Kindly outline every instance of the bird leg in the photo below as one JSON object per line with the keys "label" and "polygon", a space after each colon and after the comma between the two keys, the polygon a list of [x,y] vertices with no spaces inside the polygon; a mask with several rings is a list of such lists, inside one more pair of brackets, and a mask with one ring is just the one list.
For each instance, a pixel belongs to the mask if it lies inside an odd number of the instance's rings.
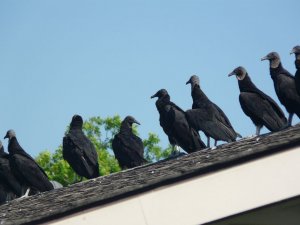
{"label": "bird leg", "polygon": [[24,198],[28,197],[30,192],[30,186],[26,191],[24,195],[20,197],[21,199]]}
{"label": "bird leg", "polygon": [[288,122],[288,127],[292,126],[292,120],[294,113],[290,113],[289,115]]}
{"label": "bird leg", "polygon": [[217,140],[215,140],[215,143],[214,145],[216,148],[217,144]]}
{"label": "bird leg", "polygon": [[179,146],[175,145],[172,145],[172,150],[171,157],[175,157],[179,155],[180,155],[180,150]]}
{"label": "bird leg", "polygon": [[256,136],[260,135],[260,131],[262,127],[262,125],[257,125],[256,128]]}
{"label": "bird leg", "polygon": [[210,137],[209,136],[205,136],[207,137],[207,146],[209,149],[210,145]]}

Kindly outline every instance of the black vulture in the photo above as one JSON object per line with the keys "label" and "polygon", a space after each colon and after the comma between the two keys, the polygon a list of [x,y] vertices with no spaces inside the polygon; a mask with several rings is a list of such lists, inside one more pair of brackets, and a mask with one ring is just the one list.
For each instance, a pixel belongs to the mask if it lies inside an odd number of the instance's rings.
{"label": "black vulture", "polygon": [[274,100],[270,97],[257,88],[252,82],[245,68],[241,67],[238,67],[232,71],[228,76],[236,75],[240,91],[239,99],[242,109],[247,116],[252,120],[256,127],[256,135],[260,135],[260,131],[263,126],[267,127],[271,131],[278,131],[285,128],[287,125],[287,120],[283,112]]}
{"label": "black vulture", "polygon": [[262,61],[265,60],[269,60],[270,64],[270,74],[272,79],[274,83],[274,87],[279,100],[280,100],[281,104],[284,105],[289,114],[288,122],[288,126],[292,126],[292,119],[294,114],[296,114],[300,119],[300,96],[297,91],[296,88],[295,78],[285,69],[283,67],[280,58],[279,54],[275,52],[271,52],[266,56],[261,59]]}
{"label": "black vulture", "polygon": [[98,156],[95,148],[93,144],[84,133],[82,130],[83,125],[83,121],[82,117],[78,115],[74,115],[70,124],[70,128],[68,132],[63,139],[63,157],[70,165],[77,174],[82,177],[89,178],[87,179],[95,178],[99,176],[99,171]]}
{"label": "black vulture", "polygon": [[23,195],[24,188],[22,186],[16,178],[11,170],[9,160],[9,154],[8,154],[4,152],[4,148],[1,141],[0,142],[0,204],[1,204],[14,199]]}
{"label": "black vulture", "polygon": [[133,133],[132,128],[133,123],[140,124],[139,122],[135,120],[132,116],[128,116],[122,121],[119,133],[115,135],[112,141],[112,148],[116,158],[118,161],[122,169],[132,168],[148,162],[143,158],[144,153],[144,146],[142,140],[137,136]]}
{"label": "black vulture", "polygon": [[175,147],[175,146],[179,146],[188,153],[191,153],[202,149],[206,147],[204,143],[201,140],[199,135],[197,131],[193,129],[187,120],[185,112],[175,104],[170,101],[170,97],[166,89],[161,89],[155,94],[151,98],[159,97],[155,104],[160,115],[160,124],[164,131],[167,135],[170,143],[173,147],[173,152]]}
{"label": "black vulture", "polygon": [[203,91],[201,90],[199,80],[199,76],[193,75],[185,84],[191,84],[191,93],[193,101],[192,109],[186,111],[187,117],[189,122],[194,129],[198,131],[203,131],[207,137],[207,146],[210,147],[210,136],[215,140],[215,146],[217,145],[217,141],[220,140],[224,141],[229,142],[235,141],[237,137],[242,137],[237,133],[236,133],[231,124],[229,120],[225,114],[217,105],[210,101]]}
{"label": "black vulture", "polygon": [[15,132],[13,130],[9,130],[4,138],[8,138],[9,140],[8,148],[9,156],[9,161],[11,169],[17,179],[20,183],[28,188],[24,196],[24,197],[28,196],[31,188],[36,192],[42,192],[49,191],[53,189],[53,185],[52,185],[43,169],[41,168],[29,154],[25,152],[18,142]]}
{"label": "black vulture", "polygon": [[290,54],[295,54],[295,66],[297,70],[295,74],[295,78],[296,88],[299,96],[300,94],[300,46],[295,46],[292,50]]}

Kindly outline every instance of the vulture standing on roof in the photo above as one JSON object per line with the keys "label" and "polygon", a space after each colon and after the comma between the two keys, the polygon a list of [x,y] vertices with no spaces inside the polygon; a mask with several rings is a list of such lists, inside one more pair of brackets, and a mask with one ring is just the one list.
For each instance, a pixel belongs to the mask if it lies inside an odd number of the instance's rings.
{"label": "vulture standing on roof", "polygon": [[294,114],[296,114],[300,119],[300,96],[297,91],[296,88],[295,78],[288,71],[284,69],[281,63],[279,54],[275,52],[271,52],[266,56],[261,59],[262,61],[265,60],[269,60],[270,64],[270,73],[272,80],[273,78],[274,86],[275,90],[279,100],[285,107],[289,114],[288,122],[288,126],[292,126],[292,119]]}
{"label": "vulture standing on roof", "polygon": [[95,148],[93,144],[87,137],[82,130],[83,125],[83,121],[82,117],[78,115],[74,115],[70,124],[70,128],[68,133],[63,139],[63,157],[70,165],[77,174],[82,177],[89,178],[87,179],[95,178],[99,176],[99,171],[98,156]]}
{"label": "vulture standing on roof", "polygon": [[192,110],[186,110],[186,114],[189,122],[194,129],[198,131],[203,131],[207,137],[207,146],[210,147],[210,136],[215,140],[215,146],[217,145],[217,141],[220,140],[224,141],[229,142],[235,141],[237,137],[242,137],[237,133],[236,133],[231,124],[229,120],[225,114],[217,105],[210,101],[203,91],[201,89],[199,84],[199,80],[198,76],[194,75],[185,83],[187,84],[191,83],[191,93],[193,100]]}
{"label": "vulture standing on roof", "polygon": [[286,127],[287,123],[287,120],[283,112],[274,100],[270,97],[257,88],[252,82],[245,68],[241,67],[238,67],[232,71],[228,76],[236,75],[240,91],[239,100],[242,108],[245,114],[252,120],[256,127],[256,135],[259,135],[262,127],[264,126],[271,131],[278,131]]}
{"label": "vulture standing on roof", "polygon": [[148,162],[143,158],[144,153],[144,146],[142,141],[139,137],[134,134],[132,130],[132,126],[134,123],[139,125],[141,124],[137,121],[132,116],[128,116],[122,121],[119,133],[115,135],[113,140],[112,141],[112,146],[114,154],[120,165],[122,169],[132,168]]}
{"label": "vulture standing on roof", "polygon": [[23,189],[21,185],[15,177],[11,170],[9,162],[9,154],[5,153],[4,150],[1,140],[0,143],[0,204],[1,204],[14,199],[23,195]]}
{"label": "vulture standing on roof", "polygon": [[170,101],[170,97],[168,93],[165,89],[161,89],[155,94],[151,98],[159,97],[155,104],[160,115],[160,124],[164,131],[167,135],[170,143],[173,147],[173,151],[175,146],[180,146],[184,150],[189,153],[197,151],[206,147],[204,143],[201,140],[199,135],[197,131],[192,128],[187,120],[185,112],[175,104]]}
{"label": "vulture standing on roof", "polygon": [[296,88],[299,96],[300,94],[300,46],[295,46],[292,50],[290,54],[295,54],[296,59],[295,60],[295,65],[297,70],[295,74],[295,78]]}
{"label": "vulture standing on roof", "polygon": [[25,152],[18,142],[15,132],[13,130],[9,130],[4,138],[8,138],[9,140],[8,148],[9,156],[9,161],[11,169],[18,181],[24,186],[28,187],[28,188],[24,196],[28,196],[31,188],[35,192],[42,192],[49,191],[53,189],[53,185],[52,185],[43,169],[39,166],[31,156]]}

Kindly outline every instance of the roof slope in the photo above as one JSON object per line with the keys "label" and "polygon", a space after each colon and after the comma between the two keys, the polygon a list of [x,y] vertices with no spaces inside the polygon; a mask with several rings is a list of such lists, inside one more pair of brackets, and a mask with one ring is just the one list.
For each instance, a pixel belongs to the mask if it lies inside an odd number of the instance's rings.
{"label": "roof slope", "polygon": [[275,153],[286,150],[291,147],[300,146],[300,126],[298,125],[280,132],[268,134],[257,137],[243,139],[232,143],[221,145],[216,149],[206,149],[175,159],[167,160],[156,163],[143,166],[79,183],[63,188],[22,199],[13,200],[7,204],[0,206],[0,220],[1,224],[30,224],[42,222],[95,206],[103,204],[149,190],[196,176],[225,168]]}

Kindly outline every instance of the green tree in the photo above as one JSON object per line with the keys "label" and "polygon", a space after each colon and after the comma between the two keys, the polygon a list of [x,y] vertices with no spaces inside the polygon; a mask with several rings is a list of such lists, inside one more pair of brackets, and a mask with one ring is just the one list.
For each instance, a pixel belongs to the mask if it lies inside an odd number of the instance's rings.
{"label": "green tree", "polygon": [[[121,170],[118,163],[113,154],[111,146],[112,139],[119,130],[121,123],[121,118],[117,114],[116,116],[104,118],[98,117],[92,117],[84,122],[83,129],[85,133],[93,143],[98,153],[98,159],[100,167],[99,170],[101,176],[120,171]],[[37,156],[36,160],[45,171],[51,180],[56,180],[65,186],[74,182],[77,177],[75,173],[66,161],[62,158],[62,146],[59,146],[53,154],[47,150],[42,152]],[[169,156],[171,152],[171,147],[169,146],[165,149],[159,146],[160,141],[159,136],[153,133],[149,133],[147,138],[143,140],[145,151],[145,157],[149,163],[163,159]],[[134,125],[133,130],[138,136],[137,128]]]}

